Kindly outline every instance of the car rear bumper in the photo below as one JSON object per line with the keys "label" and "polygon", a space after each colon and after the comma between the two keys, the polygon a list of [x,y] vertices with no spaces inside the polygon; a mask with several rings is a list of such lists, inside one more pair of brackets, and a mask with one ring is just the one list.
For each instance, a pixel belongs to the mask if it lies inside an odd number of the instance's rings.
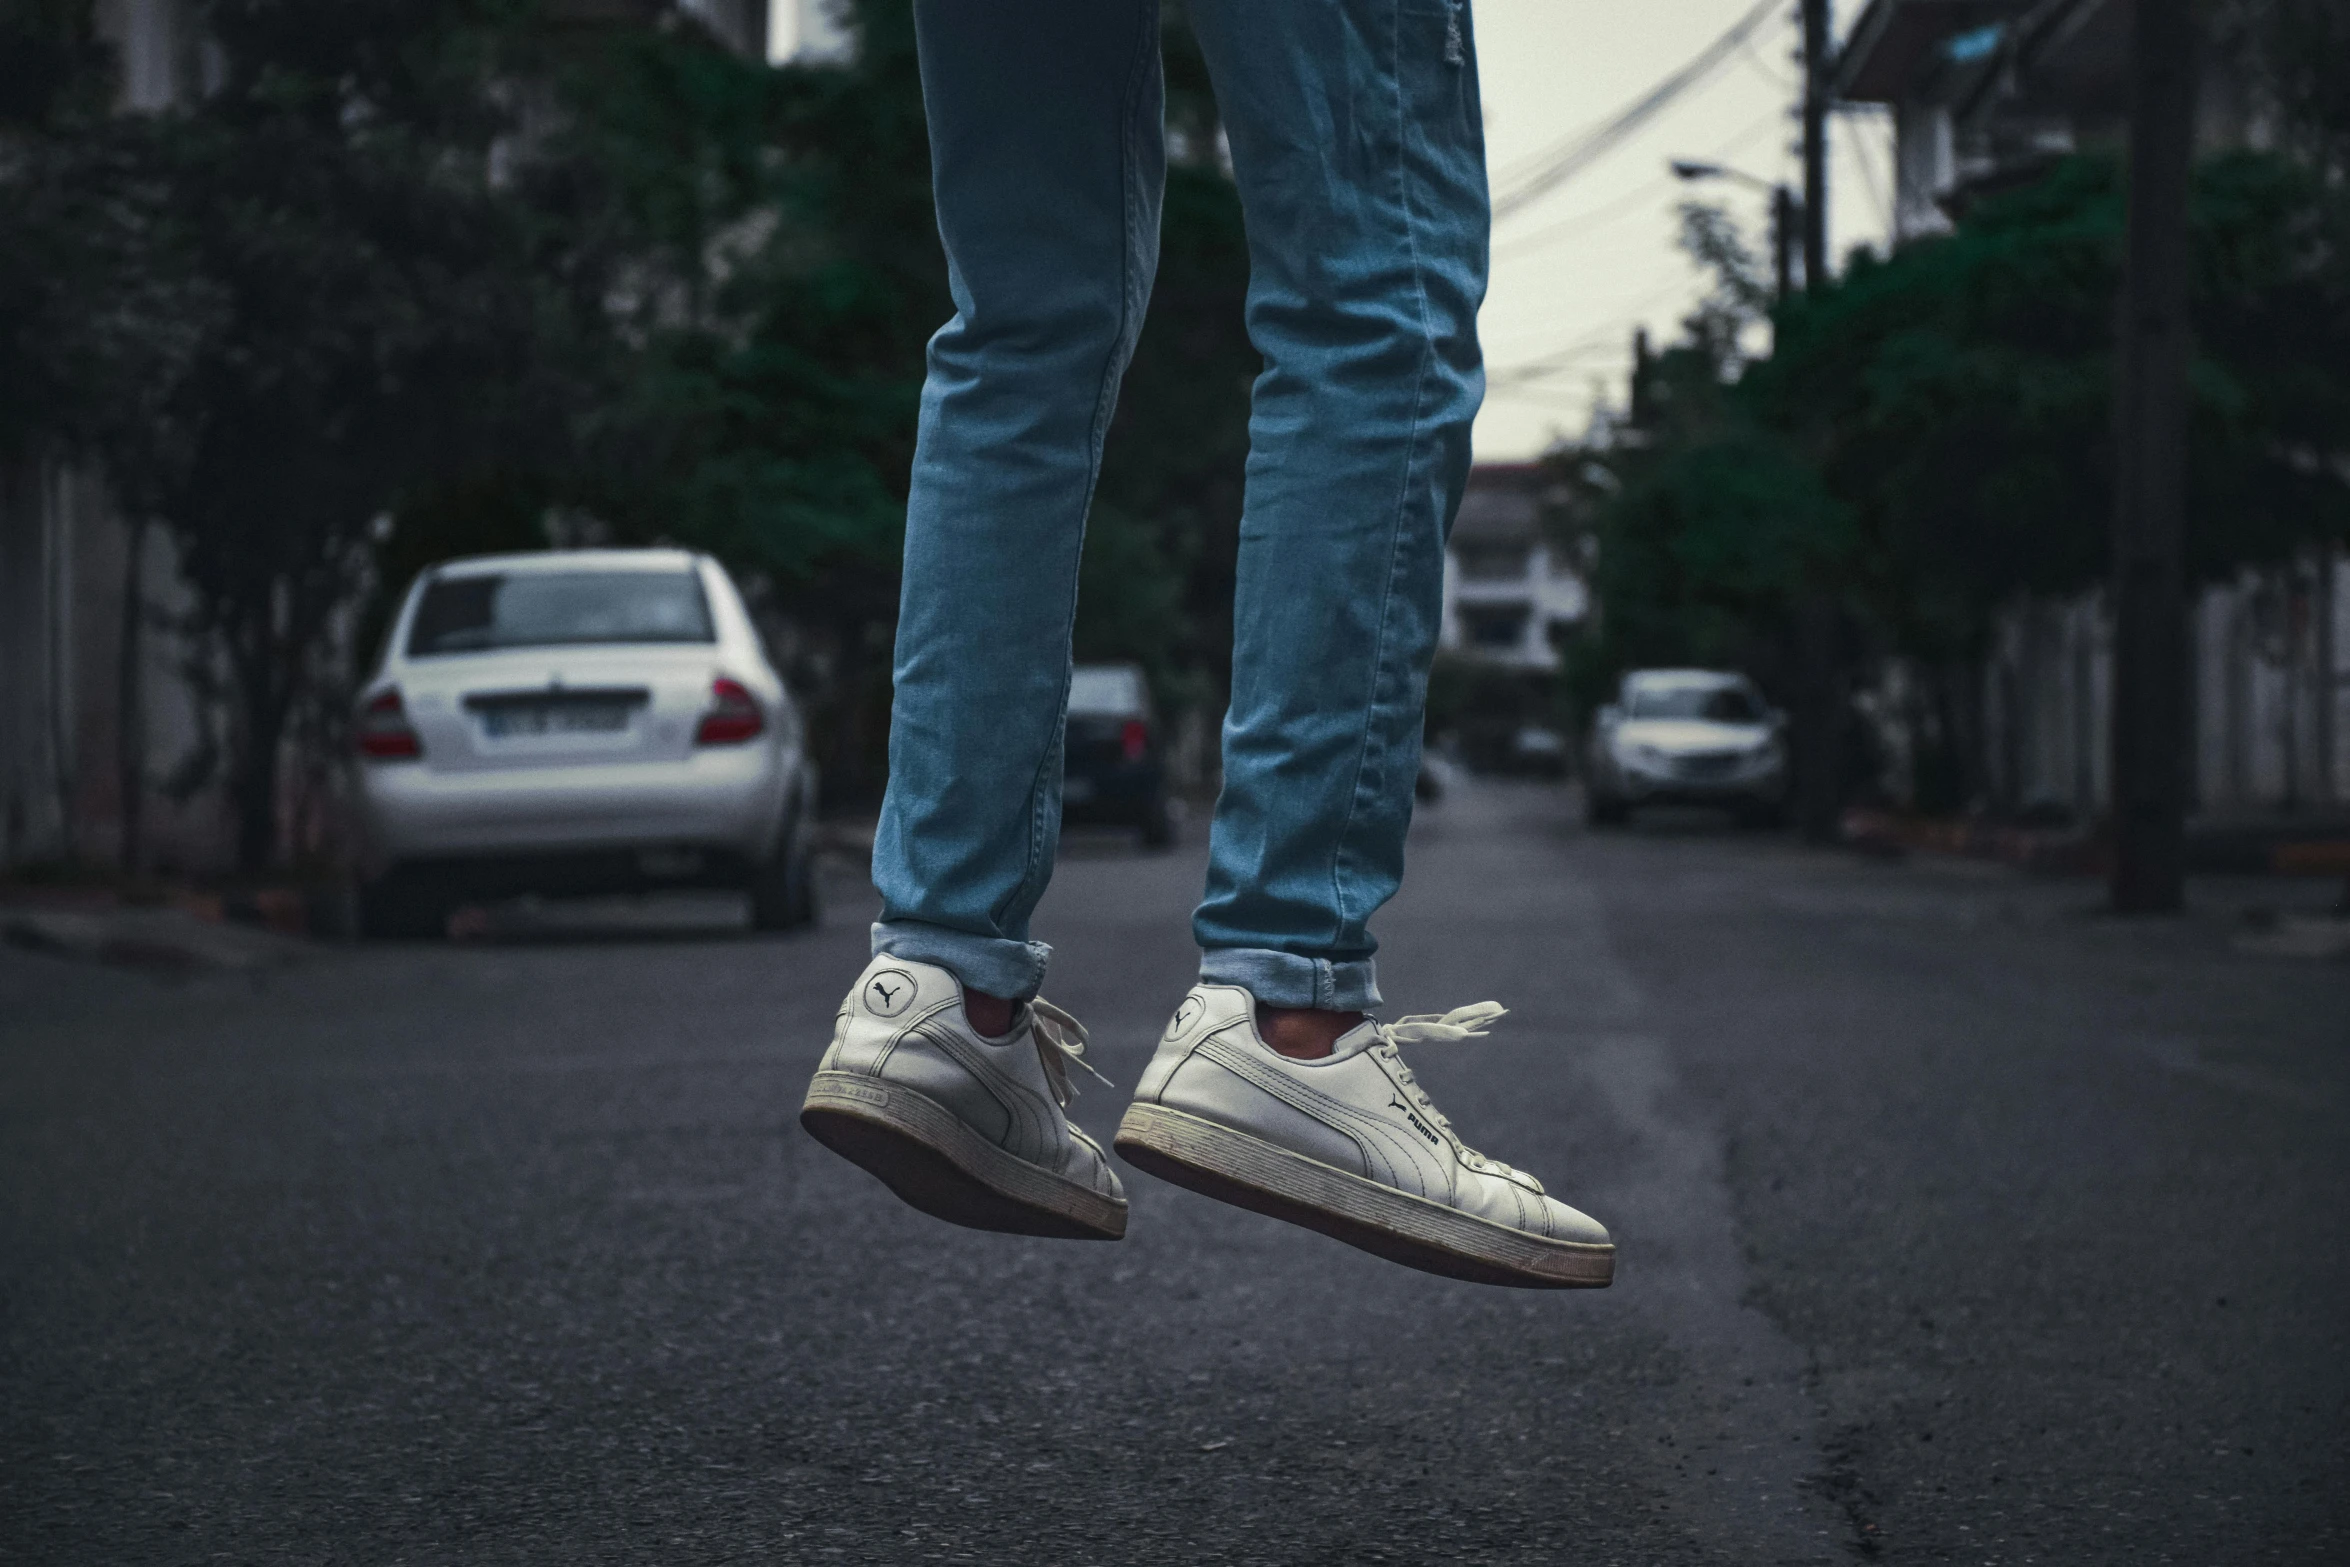
{"label": "car rear bumper", "polygon": [[1713,778],[1669,777],[1623,770],[1620,797],[1629,803],[1714,805],[1758,803],[1775,804],[1783,798],[1786,786],[1784,770],[1777,767]]}
{"label": "car rear bumper", "polygon": [[770,853],[781,827],[789,776],[774,751],[762,747],[705,750],[679,761],[445,773],[415,764],[366,764],[360,786],[371,857],[380,862],[676,847],[727,851],[755,861]]}
{"label": "car rear bumper", "polygon": [[689,888],[743,889],[753,878],[755,864],[736,850],[685,845],[647,846],[630,849],[576,850],[404,858],[397,862],[400,874],[424,877],[445,896],[462,899],[494,899],[531,894],[552,897],[634,894]]}

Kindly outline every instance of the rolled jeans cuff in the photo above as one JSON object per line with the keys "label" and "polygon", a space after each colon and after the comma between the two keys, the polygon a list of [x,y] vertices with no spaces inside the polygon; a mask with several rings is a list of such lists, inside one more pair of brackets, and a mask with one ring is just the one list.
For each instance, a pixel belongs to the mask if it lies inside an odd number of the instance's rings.
{"label": "rolled jeans cuff", "polygon": [[1200,969],[1201,982],[1239,986],[1249,992],[1258,1002],[1275,1006],[1341,1011],[1371,1011],[1382,1005],[1373,959],[1334,961],[1268,949],[1224,948],[1203,951]]}
{"label": "rolled jeans cuff", "polygon": [[982,936],[916,920],[877,921],[872,927],[872,954],[940,965],[955,974],[965,986],[991,996],[1016,1001],[1032,1000],[1040,988],[1052,952],[1048,943]]}

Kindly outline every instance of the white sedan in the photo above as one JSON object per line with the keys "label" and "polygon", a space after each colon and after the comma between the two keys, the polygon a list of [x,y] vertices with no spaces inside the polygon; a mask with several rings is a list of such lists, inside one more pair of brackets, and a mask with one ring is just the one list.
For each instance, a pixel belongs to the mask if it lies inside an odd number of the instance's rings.
{"label": "white sedan", "polygon": [[1701,669],[1638,670],[1624,676],[1618,700],[1599,712],[1585,761],[1585,815],[1594,824],[1618,824],[1643,803],[1722,805],[1750,824],[1774,824],[1782,813],[1788,778],[1783,718],[1742,675]]}
{"label": "white sedan", "polygon": [[366,859],[359,914],[368,934],[437,935],[457,902],[523,893],[598,893],[675,886],[743,886],[755,926],[774,930],[813,922],[817,913],[813,872],[815,781],[797,711],[725,569],[707,556],[663,548],[482,556],[451,561],[422,573],[396,614],[379,667],[363,687],[355,725]]}

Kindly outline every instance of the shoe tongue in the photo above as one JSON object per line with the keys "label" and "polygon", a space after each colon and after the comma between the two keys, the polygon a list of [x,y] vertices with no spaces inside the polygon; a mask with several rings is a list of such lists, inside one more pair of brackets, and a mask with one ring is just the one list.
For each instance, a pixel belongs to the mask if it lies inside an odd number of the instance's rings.
{"label": "shoe tongue", "polygon": [[1336,1059],[1362,1052],[1380,1041],[1376,1021],[1367,1018],[1362,1022],[1343,1034],[1333,1042],[1329,1059]]}

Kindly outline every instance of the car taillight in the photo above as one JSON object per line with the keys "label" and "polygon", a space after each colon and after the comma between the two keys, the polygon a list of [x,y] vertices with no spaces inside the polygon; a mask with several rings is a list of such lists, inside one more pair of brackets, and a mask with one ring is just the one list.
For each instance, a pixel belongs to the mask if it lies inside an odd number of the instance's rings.
{"label": "car taillight", "polygon": [[756,698],[742,683],[720,676],[712,685],[712,706],[700,719],[695,736],[696,745],[735,744],[745,742],[761,734],[765,727],[764,714]]}
{"label": "car taillight", "polygon": [[375,693],[363,702],[356,730],[356,747],[363,756],[376,760],[416,759],[421,757],[421,740],[406,720],[401,694],[395,685]]}
{"label": "car taillight", "polygon": [[1139,762],[1144,758],[1148,745],[1148,728],[1145,722],[1139,719],[1128,719],[1121,729],[1121,746],[1124,760],[1129,763]]}

